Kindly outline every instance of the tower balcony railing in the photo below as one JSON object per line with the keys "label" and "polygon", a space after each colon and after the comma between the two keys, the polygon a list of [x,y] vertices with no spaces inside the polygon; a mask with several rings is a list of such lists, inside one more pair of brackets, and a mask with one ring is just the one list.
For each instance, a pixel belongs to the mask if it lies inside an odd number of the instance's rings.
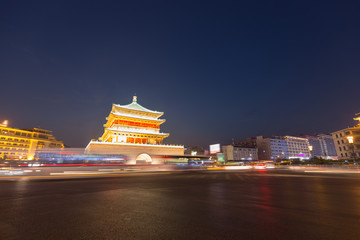
{"label": "tower balcony railing", "polygon": [[155,146],[159,146],[176,147],[184,147],[184,145],[176,144],[166,144],[160,143],[156,144],[152,143],[136,143],[120,142],[105,142],[100,140],[94,139],[93,139],[89,142],[95,143],[112,144],[116,144],[133,145],[144,145]]}
{"label": "tower balcony railing", "polygon": [[110,128],[109,129],[121,131],[128,131],[138,133],[151,133],[158,134],[160,133],[160,129],[145,128],[125,127],[120,127],[112,126],[114,127]]}

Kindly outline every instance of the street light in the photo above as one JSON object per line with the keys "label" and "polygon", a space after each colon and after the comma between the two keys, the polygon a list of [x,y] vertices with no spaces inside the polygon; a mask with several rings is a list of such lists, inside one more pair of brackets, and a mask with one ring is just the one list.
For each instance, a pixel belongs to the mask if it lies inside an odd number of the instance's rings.
{"label": "street light", "polygon": [[350,145],[350,147],[352,150],[352,158],[353,156],[354,166],[356,163],[356,161],[354,147],[354,137],[350,135],[346,137]]}

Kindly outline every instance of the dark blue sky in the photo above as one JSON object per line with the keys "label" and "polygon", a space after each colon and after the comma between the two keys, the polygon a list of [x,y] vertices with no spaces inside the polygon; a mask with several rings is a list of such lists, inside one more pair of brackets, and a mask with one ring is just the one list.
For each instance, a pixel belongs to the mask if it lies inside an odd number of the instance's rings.
{"label": "dark blue sky", "polygon": [[136,92],[139,104],[151,109],[165,112],[166,123],[162,127],[162,131],[171,133],[166,143],[207,146],[212,143],[230,143],[232,138],[239,140],[250,136],[279,134],[309,134],[334,131],[354,124],[351,117],[360,110],[360,33],[359,2],[331,1],[193,1],[2,1],[0,8],[0,53],[1,104],[0,119],[8,119],[13,127],[23,128],[39,126],[43,128],[53,130],[56,137],[73,147],[83,147],[93,138],[101,137],[106,116],[110,113],[111,103],[128,104]]}

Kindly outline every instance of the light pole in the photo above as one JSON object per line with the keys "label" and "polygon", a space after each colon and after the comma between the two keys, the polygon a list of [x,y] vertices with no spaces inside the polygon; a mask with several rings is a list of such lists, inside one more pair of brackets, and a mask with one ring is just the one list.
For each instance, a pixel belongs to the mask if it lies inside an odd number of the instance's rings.
{"label": "light pole", "polygon": [[352,154],[354,165],[356,164],[356,161],[354,147],[354,137],[350,135],[346,137],[350,145],[350,147],[352,150]]}

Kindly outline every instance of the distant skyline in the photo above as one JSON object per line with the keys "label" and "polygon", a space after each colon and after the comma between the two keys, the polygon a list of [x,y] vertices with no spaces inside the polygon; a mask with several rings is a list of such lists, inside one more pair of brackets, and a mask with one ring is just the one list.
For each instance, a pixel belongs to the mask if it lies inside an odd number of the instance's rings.
{"label": "distant skyline", "polygon": [[163,1],[35,1],[2,1],[0,9],[0,52],[1,106],[0,121],[9,120],[10,126],[20,128],[39,127],[52,130],[56,138],[73,147],[85,147],[91,139],[100,137],[103,132],[103,125],[113,103],[124,105],[130,103],[134,94],[138,96],[138,103],[147,108],[164,112],[165,123],[161,125],[161,131],[171,133],[164,143],[205,146],[215,143],[231,143],[232,139],[239,140],[254,136],[289,135],[327,133],[354,125],[353,116],[360,111],[360,31],[359,2],[297,1],[262,1],[242,3],[238,1],[186,1],[173,2]]}

